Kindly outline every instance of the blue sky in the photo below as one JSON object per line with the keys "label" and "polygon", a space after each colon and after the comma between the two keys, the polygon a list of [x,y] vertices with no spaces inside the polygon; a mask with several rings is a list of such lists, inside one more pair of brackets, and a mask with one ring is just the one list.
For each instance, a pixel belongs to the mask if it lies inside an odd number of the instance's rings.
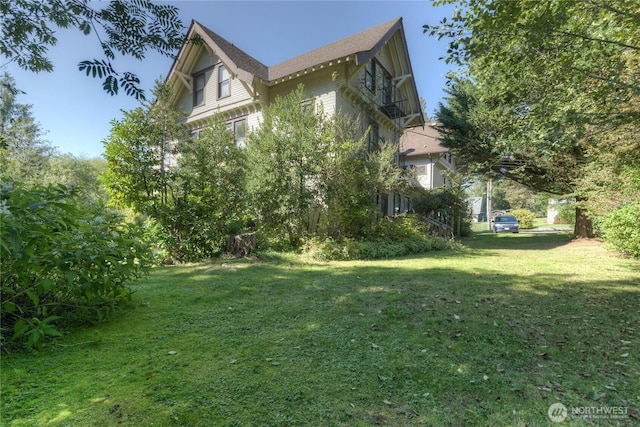
{"label": "blue sky", "polygon": [[[271,1],[258,1],[171,1],[181,10],[181,17],[186,27],[195,19],[267,65],[272,65],[397,17],[402,17],[419,96],[426,100],[428,114],[432,115],[443,95],[446,81],[444,74],[451,68],[438,58],[445,55],[447,47],[445,40],[439,41],[423,33],[423,24],[437,24],[441,18],[451,16],[452,7],[433,7],[430,1]],[[102,91],[101,80],[88,77],[76,67],[81,60],[99,58],[100,49],[95,35],[85,36],[74,28],[57,32],[59,42],[49,53],[55,67],[52,73],[32,73],[21,70],[13,64],[4,64],[0,70],[9,72],[14,78],[18,87],[27,93],[18,97],[18,102],[32,105],[32,114],[47,133],[45,137],[63,153],[92,157],[101,155],[103,151],[102,141],[108,136],[112,120],[121,118],[123,110],[131,110],[139,105],[136,100],[123,94],[111,96]],[[156,79],[164,79],[174,59],[149,52],[145,61],[117,58],[113,65],[120,71],[132,71],[142,79],[142,88],[151,89]]]}

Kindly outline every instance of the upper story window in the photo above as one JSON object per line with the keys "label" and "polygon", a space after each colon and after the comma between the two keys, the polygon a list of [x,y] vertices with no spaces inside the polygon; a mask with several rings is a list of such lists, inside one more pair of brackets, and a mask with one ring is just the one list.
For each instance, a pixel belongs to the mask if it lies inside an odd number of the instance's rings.
{"label": "upper story window", "polygon": [[243,148],[246,146],[246,140],[247,118],[243,117],[227,122],[227,130],[234,133],[234,139],[235,143],[238,147]]}
{"label": "upper story window", "polygon": [[206,80],[206,72],[199,72],[201,73],[194,74],[192,79],[193,85],[193,106],[195,107],[204,104],[204,96]]}
{"label": "upper story window", "polygon": [[243,119],[234,122],[234,128],[235,142],[238,147],[242,148],[246,146],[246,124],[247,120]]}
{"label": "upper story window", "polygon": [[230,96],[230,75],[228,70],[226,66],[220,65],[218,68],[218,98],[222,98],[225,97]]}
{"label": "upper story window", "polygon": [[377,122],[371,121],[369,132],[367,138],[367,151],[372,152],[379,150],[380,146],[379,129]]}
{"label": "upper story window", "polygon": [[365,69],[365,87],[371,91],[375,93],[376,83],[376,61],[372,60],[366,64]]}

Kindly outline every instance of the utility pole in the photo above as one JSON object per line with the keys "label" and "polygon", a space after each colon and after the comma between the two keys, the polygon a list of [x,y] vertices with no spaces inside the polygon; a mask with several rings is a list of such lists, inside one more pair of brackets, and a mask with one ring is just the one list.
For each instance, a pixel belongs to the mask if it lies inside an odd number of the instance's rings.
{"label": "utility pole", "polygon": [[488,231],[492,229],[491,221],[492,217],[492,178],[489,178],[488,182],[487,183],[487,201],[486,205],[487,213],[487,223]]}

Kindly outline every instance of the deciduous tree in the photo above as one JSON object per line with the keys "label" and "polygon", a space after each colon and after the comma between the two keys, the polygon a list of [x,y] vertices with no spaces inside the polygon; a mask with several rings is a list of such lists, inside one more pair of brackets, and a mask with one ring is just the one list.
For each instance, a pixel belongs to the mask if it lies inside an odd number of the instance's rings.
{"label": "deciduous tree", "polygon": [[4,73],[0,81],[0,178],[9,178],[31,184],[40,183],[50,160],[56,152],[49,142],[44,139],[44,132],[31,113],[31,105],[18,103],[17,96],[23,93],[15,87],[15,81],[8,73]]}
{"label": "deciduous tree", "polygon": [[51,72],[55,66],[48,56],[48,50],[58,43],[57,30],[73,28],[85,35],[94,34],[100,47],[102,58],[84,60],[78,64],[79,69],[89,76],[101,78],[103,89],[113,95],[120,90],[139,99],[144,99],[144,91],[139,86],[140,80],[134,73],[117,70],[114,63],[118,55],[142,60],[150,49],[166,56],[172,56],[185,40],[184,28],[175,6],[144,0],[113,0],[106,2],[95,2],[88,0],[0,0],[0,11],[2,15],[0,22],[0,54],[10,62],[14,62],[22,69],[34,72]]}
{"label": "deciduous tree", "polygon": [[[447,100],[438,113],[446,143],[479,169],[503,174],[536,190],[559,194],[572,194],[581,201],[590,197],[582,183],[586,166],[595,164],[607,150],[603,142],[623,132],[627,143],[636,148],[640,147],[638,137],[622,131],[629,126],[636,127],[640,116],[637,100],[640,93],[640,78],[637,72],[640,34],[640,10],[634,2],[620,1],[603,3],[598,1],[554,0],[543,2],[524,0],[499,1],[468,0],[461,2],[451,21],[443,20],[439,26],[424,28],[430,34],[450,38],[447,61],[461,65],[461,71],[452,77]],[[576,235],[591,236],[591,226],[582,208],[578,209]],[[634,157],[628,166],[637,169]],[[577,204],[581,208],[589,205]]]}

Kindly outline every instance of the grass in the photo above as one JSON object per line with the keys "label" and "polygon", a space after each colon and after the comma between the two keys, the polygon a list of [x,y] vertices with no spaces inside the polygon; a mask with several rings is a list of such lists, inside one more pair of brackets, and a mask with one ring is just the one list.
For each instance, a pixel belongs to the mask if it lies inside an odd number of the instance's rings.
{"label": "grass", "polygon": [[14,426],[317,426],[505,425],[522,426],[549,425],[548,406],[559,401],[568,407],[625,407],[627,419],[590,421],[570,417],[563,425],[583,424],[632,425],[640,416],[640,362],[638,354],[640,319],[640,264],[610,255],[597,241],[574,242],[564,234],[505,234],[477,233],[463,242],[468,249],[385,261],[314,263],[286,256],[162,268],[136,287],[134,305],[105,323],[76,330],[46,346],[44,351],[5,355],[2,359],[1,425]]}

